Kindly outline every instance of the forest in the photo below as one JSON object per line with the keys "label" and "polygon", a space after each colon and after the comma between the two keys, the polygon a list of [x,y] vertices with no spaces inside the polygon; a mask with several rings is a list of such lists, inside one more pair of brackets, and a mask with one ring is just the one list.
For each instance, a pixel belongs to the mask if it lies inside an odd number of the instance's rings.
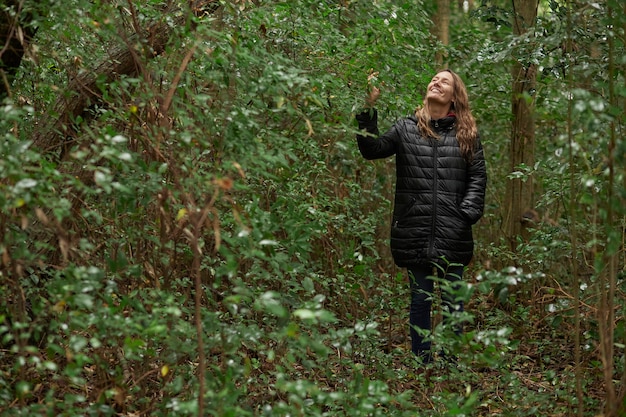
{"label": "forest", "polygon": [[[0,416],[332,416],[626,416],[626,2],[609,0],[0,0]],[[474,256],[453,296],[465,302],[460,336],[441,324],[445,313],[434,296],[432,343],[457,359],[454,363],[438,360],[423,369],[411,352],[408,317],[409,293],[407,271],[394,265],[388,245],[395,177],[395,158],[367,161],[358,153],[356,116],[373,86],[381,90],[377,117],[383,131],[421,106],[429,79],[442,68],[452,68],[464,80],[484,148],[488,178],[485,214],[474,227]],[[437,282],[436,292],[449,291],[446,282]]]}

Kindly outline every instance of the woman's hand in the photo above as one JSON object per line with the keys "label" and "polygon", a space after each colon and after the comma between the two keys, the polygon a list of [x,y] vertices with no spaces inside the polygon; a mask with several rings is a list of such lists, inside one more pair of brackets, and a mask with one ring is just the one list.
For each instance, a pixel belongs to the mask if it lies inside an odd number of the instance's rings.
{"label": "woman's hand", "polygon": [[368,96],[366,98],[366,105],[371,108],[374,107],[380,95],[380,89],[374,86],[371,86]]}
{"label": "woman's hand", "polygon": [[366,106],[370,108],[374,107],[380,95],[380,89],[372,83],[378,78],[379,72],[375,72],[371,69],[367,79],[367,84],[369,92],[366,98]]}

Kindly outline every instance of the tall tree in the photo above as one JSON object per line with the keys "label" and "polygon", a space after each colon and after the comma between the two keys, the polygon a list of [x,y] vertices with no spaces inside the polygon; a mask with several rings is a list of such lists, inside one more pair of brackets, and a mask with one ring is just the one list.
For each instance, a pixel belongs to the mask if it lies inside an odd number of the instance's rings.
{"label": "tall tree", "polygon": [[[608,91],[608,102],[610,106],[610,111],[615,117],[610,120],[608,133],[609,139],[606,160],[606,164],[608,176],[607,197],[602,203],[601,210],[606,230],[606,250],[602,251],[602,259],[596,261],[596,271],[598,275],[598,323],[600,332],[600,357],[603,362],[605,386],[605,399],[604,416],[624,416],[624,404],[622,395],[621,407],[618,403],[618,385],[615,380],[616,368],[615,358],[616,346],[615,336],[616,332],[616,309],[617,277],[619,269],[620,249],[624,241],[623,227],[621,232],[616,232],[620,227],[620,216],[624,211],[618,191],[619,186],[617,182],[619,176],[624,174],[623,167],[620,174],[620,160],[616,152],[621,121],[623,117],[623,108],[620,108],[619,96],[616,90],[619,88],[617,70],[618,72],[616,37],[612,34],[607,37]],[[609,23],[619,25],[617,17],[619,13],[610,2],[607,6],[607,17]]]}
{"label": "tall tree", "polygon": [[[511,72],[513,82],[512,87],[512,113],[513,117],[510,147],[510,158],[511,172],[517,171],[520,166],[532,167],[534,163],[535,131],[534,106],[533,98],[536,82],[536,65],[526,60],[524,56],[518,56],[512,67]],[[505,224],[508,237],[511,247],[515,249],[517,239],[523,232],[524,213],[533,208],[533,182],[531,177],[522,179],[518,175],[510,179],[510,184],[507,188],[507,216]],[[518,37],[533,36],[529,31],[534,26],[537,15],[538,0],[512,0],[513,14],[513,32]]]}
{"label": "tall tree", "polygon": [[[450,10],[451,3],[450,0],[437,0],[435,5],[436,9],[433,18],[433,26],[431,31],[436,37],[439,42],[444,45],[449,45]],[[445,59],[445,54],[441,52],[437,52],[436,57],[436,63],[440,66],[444,65]]]}

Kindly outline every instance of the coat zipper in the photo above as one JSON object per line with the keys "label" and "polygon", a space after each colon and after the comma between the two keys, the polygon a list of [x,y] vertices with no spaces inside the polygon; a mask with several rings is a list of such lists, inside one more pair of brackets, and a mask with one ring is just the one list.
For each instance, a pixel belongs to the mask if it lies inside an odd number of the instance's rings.
{"label": "coat zipper", "polygon": [[437,166],[438,148],[438,140],[434,139],[433,160],[433,210],[431,222],[431,233],[429,243],[428,252],[427,254],[429,259],[432,258],[434,250],[435,231],[436,223],[437,204],[438,198],[437,199],[438,179]]}

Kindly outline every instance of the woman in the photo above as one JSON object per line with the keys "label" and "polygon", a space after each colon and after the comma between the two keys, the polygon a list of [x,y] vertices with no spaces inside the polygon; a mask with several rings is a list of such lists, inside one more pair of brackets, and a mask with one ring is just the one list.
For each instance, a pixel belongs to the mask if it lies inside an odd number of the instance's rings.
{"label": "woman", "polygon": [[[431,329],[431,298],[435,276],[453,283],[462,279],[463,271],[473,256],[472,226],[482,217],[487,179],[484,156],[475,121],[470,111],[466,88],[460,77],[451,70],[444,70],[436,74],[429,83],[423,105],[413,116],[399,120],[390,130],[379,136],[375,104],[381,92],[375,86],[367,98],[367,109],[356,117],[362,133],[357,135],[359,150],[365,159],[396,157],[396,185],[391,232],[391,250],[395,264],[408,269],[411,295],[410,316],[412,351],[425,363],[432,361],[430,341],[424,337]],[[444,294],[443,302],[451,311],[463,311],[463,303],[454,301],[452,295]]]}

